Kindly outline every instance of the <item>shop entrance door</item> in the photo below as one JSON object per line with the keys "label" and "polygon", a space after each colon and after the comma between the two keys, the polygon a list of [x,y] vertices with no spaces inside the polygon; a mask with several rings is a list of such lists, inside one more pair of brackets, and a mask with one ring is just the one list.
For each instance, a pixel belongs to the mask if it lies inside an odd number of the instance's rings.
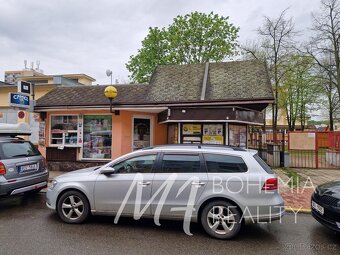
{"label": "shop entrance door", "polygon": [[144,118],[134,117],[133,120],[133,150],[136,150],[151,146],[151,120],[148,118]]}

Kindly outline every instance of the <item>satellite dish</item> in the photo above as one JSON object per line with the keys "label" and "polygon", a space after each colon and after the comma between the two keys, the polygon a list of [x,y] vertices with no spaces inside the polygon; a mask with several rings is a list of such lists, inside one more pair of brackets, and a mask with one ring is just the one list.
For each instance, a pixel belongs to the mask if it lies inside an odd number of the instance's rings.
{"label": "satellite dish", "polygon": [[108,77],[112,75],[112,71],[108,69],[107,71],[106,69],[106,74]]}

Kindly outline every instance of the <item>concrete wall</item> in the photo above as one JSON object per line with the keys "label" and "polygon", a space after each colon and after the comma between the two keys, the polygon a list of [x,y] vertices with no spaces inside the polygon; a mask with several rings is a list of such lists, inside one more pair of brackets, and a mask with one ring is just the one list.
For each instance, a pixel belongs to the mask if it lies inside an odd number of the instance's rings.
{"label": "concrete wall", "polygon": [[17,111],[10,108],[0,108],[0,123],[16,124],[17,122]]}

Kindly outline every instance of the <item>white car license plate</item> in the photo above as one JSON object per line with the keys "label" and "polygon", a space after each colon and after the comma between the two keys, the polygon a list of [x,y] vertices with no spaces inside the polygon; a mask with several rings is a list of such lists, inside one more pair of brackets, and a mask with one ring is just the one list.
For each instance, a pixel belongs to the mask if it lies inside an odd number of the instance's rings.
{"label": "white car license plate", "polygon": [[318,204],[313,201],[312,202],[312,208],[316,210],[317,211],[322,215],[324,214],[324,208]]}
{"label": "white car license plate", "polygon": [[30,164],[28,165],[19,166],[18,168],[18,172],[21,173],[25,172],[34,171],[38,169],[38,164]]}

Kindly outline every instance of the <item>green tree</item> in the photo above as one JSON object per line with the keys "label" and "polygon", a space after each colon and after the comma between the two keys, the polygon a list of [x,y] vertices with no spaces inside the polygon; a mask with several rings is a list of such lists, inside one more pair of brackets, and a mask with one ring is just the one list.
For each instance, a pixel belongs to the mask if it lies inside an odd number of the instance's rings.
{"label": "green tree", "polygon": [[295,130],[296,123],[299,121],[303,131],[309,117],[309,113],[312,109],[313,106],[316,101],[319,94],[319,82],[315,75],[313,68],[314,65],[313,58],[301,55],[291,55],[284,67],[286,71],[283,80],[283,84],[280,88],[280,96],[278,101],[279,107],[285,109],[289,130],[291,131]]}
{"label": "green tree", "polygon": [[[337,89],[338,97],[340,97],[340,0],[322,0],[319,13],[313,15],[313,26],[311,30],[314,32],[309,44],[307,47],[307,53],[311,55],[319,66],[324,69],[327,74],[333,76],[331,81]],[[324,55],[329,55],[333,63],[330,65],[328,65],[323,62]]]}
{"label": "green tree", "polygon": [[[267,63],[275,97],[277,102],[281,99],[279,92],[281,91],[280,87],[282,84],[282,80],[285,75],[285,63],[290,55],[291,55],[295,37],[297,33],[295,30],[292,18],[286,18],[287,8],[276,18],[272,18],[265,16],[263,24],[258,28],[259,42],[251,44],[245,45],[241,47],[246,58],[264,59]],[[272,108],[273,130],[276,131],[278,118],[279,107],[278,103],[275,103]],[[276,140],[276,136],[274,136],[274,140]]]}
{"label": "green tree", "polygon": [[338,92],[337,87],[337,83],[336,79],[334,75],[336,67],[335,61],[334,60],[333,55],[326,52],[323,57],[321,55],[318,61],[317,68],[317,74],[320,81],[320,88],[321,96],[318,104],[323,111],[325,111],[328,118],[328,122],[330,131],[334,131],[334,122],[339,118],[340,114],[340,101]]}
{"label": "green tree", "polygon": [[174,18],[173,23],[166,28],[149,28],[149,32],[142,42],[142,48],[138,50],[137,54],[131,56],[129,62],[125,65],[131,74],[130,77],[134,82],[144,83],[149,81],[151,75],[157,65],[164,64],[184,64],[203,63],[209,61],[220,61],[228,57],[236,55],[237,40],[239,28],[229,23],[229,17],[225,17],[211,13],[209,14],[194,12],[183,16],[178,16]]}

